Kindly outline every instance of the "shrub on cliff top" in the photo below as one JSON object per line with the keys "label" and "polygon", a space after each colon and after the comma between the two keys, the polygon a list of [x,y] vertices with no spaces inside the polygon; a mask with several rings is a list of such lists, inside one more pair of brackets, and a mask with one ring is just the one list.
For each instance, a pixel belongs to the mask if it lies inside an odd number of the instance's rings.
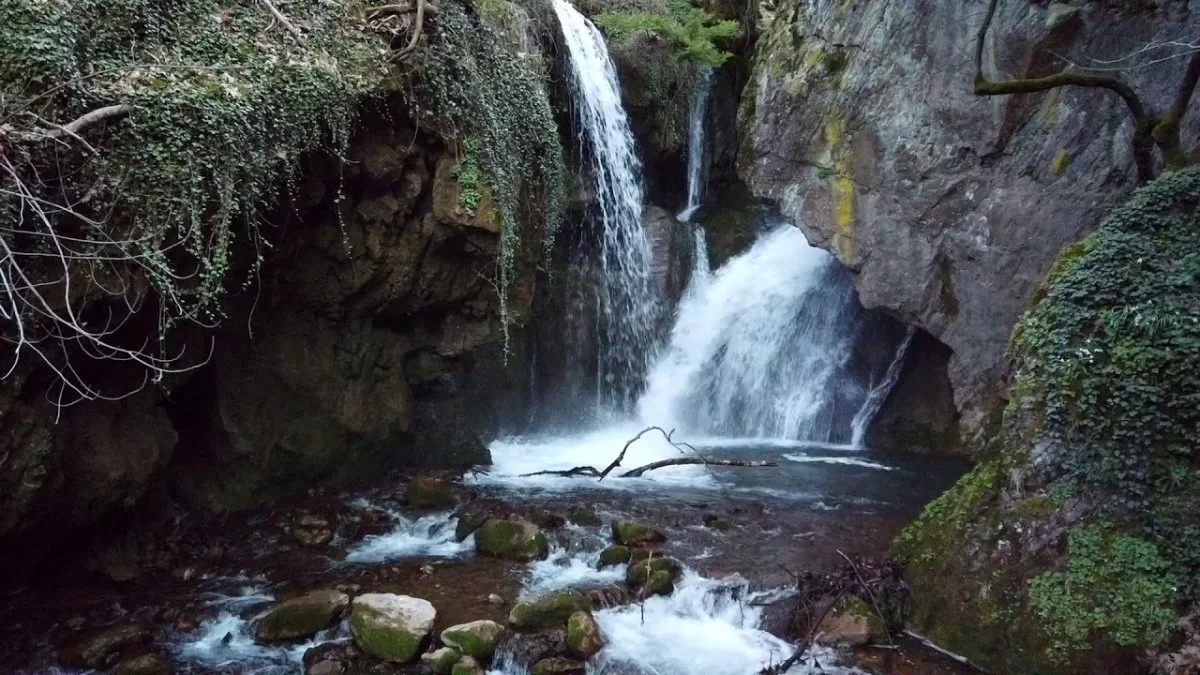
{"label": "shrub on cliff top", "polygon": [[722,65],[732,57],[731,53],[720,48],[717,43],[736,34],[740,23],[732,20],[720,20],[707,11],[695,6],[688,0],[668,0],[669,11],[665,14],[640,11],[618,11],[601,13],[595,17],[595,22],[604,29],[610,40],[618,44],[627,42],[639,33],[650,33],[672,44],[675,58],[680,61],[714,68]]}

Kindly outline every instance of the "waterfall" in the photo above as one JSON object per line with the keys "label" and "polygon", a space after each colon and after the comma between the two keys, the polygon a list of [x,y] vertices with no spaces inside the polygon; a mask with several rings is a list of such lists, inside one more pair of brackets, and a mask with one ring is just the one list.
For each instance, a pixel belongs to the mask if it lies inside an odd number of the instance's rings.
{"label": "waterfall", "polygon": [[902,370],[907,353],[916,333],[915,327],[910,326],[895,353],[894,357],[889,365],[884,377],[876,386],[872,387],[858,412],[855,415],[851,423],[852,436],[851,444],[860,447],[864,445],[866,434],[872,422],[898,380]]}
{"label": "waterfall", "polygon": [[697,434],[782,438],[842,444],[850,440],[850,417],[861,408],[867,393],[853,372],[852,357],[860,313],[851,285],[828,253],[810,246],[798,228],[782,223],[760,237],[750,250],[732,259],[681,302],[669,342],[650,372],[646,391],[638,405],[642,422]]}
{"label": "waterfall", "polygon": [[711,275],[710,261],[708,255],[706,237],[704,229],[696,226],[693,230],[693,260],[692,285],[698,283],[703,284],[707,282]]}
{"label": "waterfall", "polygon": [[622,106],[615,68],[600,30],[565,0],[552,0],[570,56],[575,110],[583,142],[590,149],[599,217],[603,231],[601,256],[602,290],[599,378],[601,385],[601,406],[620,410],[633,402],[645,372],[659,303],[650,281],[650,246],[642,223],[643,197],[640,162],[636,154],[627,116]]}
{"label": "waterfall", "polygon": [[681,221],[687,223],[700,206],[704,191],[707,165],[707,155],[705,141],[705,121],[712,84],[712,71],[705,68],[690,106],[689,117],[687,159],[687,202],[685,208],[676,217]]}

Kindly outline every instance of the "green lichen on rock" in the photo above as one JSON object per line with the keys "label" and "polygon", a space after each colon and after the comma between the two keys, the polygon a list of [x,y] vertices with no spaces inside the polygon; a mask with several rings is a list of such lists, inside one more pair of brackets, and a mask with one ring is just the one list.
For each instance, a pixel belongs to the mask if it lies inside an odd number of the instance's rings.
{"label": "green lichen on rock", "polygon": [[1200,596],[1200,484],[1195,471],[1200,458],[1200,198],[1200,169],[1170,172],[1112,210],[1093,234],[1063,251],[1032,306],[1015,329],[1009,349],[1015,375],[1003,421],[989,444],[990,457],[935,502],[895,540],[893,554],[903,563],[915,599],[910,622],[919,631],[992,670],[1012,672],[1087,673],[1103,662],[1106,672],[1143,672],[1149,668],[1145,656],[1168,648],[1179,614],[1191,612]]}
{"label": "green lichen on rock", "polygon": [[410,481],[405,488],[405,501],[409,507],[423,509],[444,509],[453,507],[456,502],[453,487],[448,481],[430,476],[419,476]]}
{"label": "green lichen on rock", "polygon": [[570,616],[567,623],[567,634],[566,641],[568,649],[576,656],[586,660],[595,655],[604,645],[600,635],[600,628],[592,614],[587,611],[577,611]]}
{"label": "green lichen on rock", "polygon": [[628,563],[631,559],[631,551],[627,546],[619,545],[614,545],[606,548],[601,551],[599,555],[599,567],[603,568]]}
{"label": "green lichen on rock", "polygon": [[537,526],[523,519],[512,517],[503,519],[493,518],[486,521],[475,533],[476,550],[480,552],[498,557],[521,561],[528,561],[545,558],[548,554],[549,548],[547,539]]}
{"label": "green lichen on rock", "polygon": [[487,620],[478,620],[471,622],[452,626],[444,630],[441,634],[442,642],[465,655],[480,659],[486,659],[491,657],[506,632],[505,627],[493,621]]}
{"label": "green lichen on rock", "polygon": [[311,593],[278,603],[260,621],[256,627],[255,634],[257,641],[274,641],[291,640],[310,636],[329,627],[339,619],[351,601],[346,594],[335,590],[324,590]]}
{"label": "green lichen on rock", "polygon": [[613,521],[612,526],[612,536],[619,545],[630,546],[649,543],[659,543],[665,541],[666,537],[661,531],[649,525],[630,521]]}
{"label": "green lichen on rock", "polygon": [[562,628],[572,614],[578,611],[586,611],[591,609],[591,603],[588,597],[577,591],[571,590],[549,592],[518,603],[510,611],[509,622],[515,626],[523,628]]}
{"label": "green lichen on rock", "polygon": [[437,613],[431,604],[422,599],[390,594],[373,594],[360,595],[354,599],[351,610],[350,627],[356,644],[365,652],[379,659],[403,663],[413,659],[419,652],[420,646],[432,628]]}
{"label": "green lichen on rock", "polygon": [[653,556],[646,559],[631,563],[626,572],[626,583],[635,586],[641,586],[657,572],[666,572],[672,581],[678,578],[683,569],[681,562],[674,558],[665,556]]}
{"label": "green lichen on rock", "polygon": [[421,660],[432,672],[438,675],[449,675],[463,656],[457,650],[450,647],[444,647],[422,654]]}

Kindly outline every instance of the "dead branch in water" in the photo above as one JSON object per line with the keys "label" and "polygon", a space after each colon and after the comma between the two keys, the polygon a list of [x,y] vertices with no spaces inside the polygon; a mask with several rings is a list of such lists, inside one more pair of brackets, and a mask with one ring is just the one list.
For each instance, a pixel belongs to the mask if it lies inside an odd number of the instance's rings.
{"label": "dead branch in water", "polygon": [[670,466],[693,465],[743,467],[777,467],[779,462],[771,460],[748,460],[717,458],[707,458],[700,456],[694,447],[687,443],[674,441],[673,437],[674,429],[669,432],[656,425],[644,429],[626,443],[616,458],[602,471],[590,466],[579,466],[565,470],[546,470],[523,474],[519,477],[547,475],[566,477],[584,476],[597,478],[601,481],[621,465],[630,446],[651,431],[659,431],[670,444],[682,452],[684,448],[690,449],[696,456],[686,456],[656,461],[619,474],[620,478],[637,478],[649,471]]}

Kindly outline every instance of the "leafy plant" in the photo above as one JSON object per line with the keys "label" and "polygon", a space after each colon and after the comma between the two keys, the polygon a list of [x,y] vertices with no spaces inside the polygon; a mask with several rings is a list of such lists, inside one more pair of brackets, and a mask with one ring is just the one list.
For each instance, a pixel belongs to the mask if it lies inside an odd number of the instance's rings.
{"label": "leafy plant", "polygon": [[611,40],[619,43],[629,41],[636,33],[650,33],[673,44],[676,58],[684,62],[718,68],[732,57],[732,53],[718,47],[717,43],[736,34],[739,28],[739,22],[731,20],[720,20],[707,11],[697,7],[687,0],[670,0],[668,14],[658,14],[638,11],[630,12],[605,12],[594,17],[596,24],[603,28]]}

